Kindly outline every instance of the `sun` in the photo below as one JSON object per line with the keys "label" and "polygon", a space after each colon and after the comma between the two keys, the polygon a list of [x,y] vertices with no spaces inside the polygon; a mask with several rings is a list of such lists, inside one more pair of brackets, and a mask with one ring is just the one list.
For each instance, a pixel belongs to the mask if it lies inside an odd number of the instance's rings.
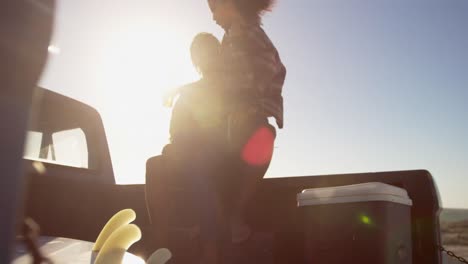
{"label": "sun", "polygon": [[[144,8],[125,2],[109,5],[86,3],[80,8],[76,8],[76,4],[65,2],[60,5],[53,39],[48,48],[49,56],[48,66],[41,81],[42,86],[91,105],[99,112],[103,120],[117,183],[126,184],[144,183],[145,163],[147,159],[161,153],[162,148],[169,142],[169,126],[171,115],[171,109],[163,106],[163,97],[169,90],[197,80],[199,76],[192,64],[190,56],[190,45],[194,36],[201,31],[214,32],[221,37],[222,31],[211,20],[208,8],[199,6],[200,10],[185,10],[186,3],[172,3],[164,8],[154,1]],[[88,5],[93,6],[95,11],[87,15],[83,21],[80,11],[88,9]],[[181,11],[187,12],[182,16]]]}
{"label": "sun", "polygon": [[168,143],[169,135],[169,125],[171,110],[163,105],[163,100],[168,91],[174,88],[196,80],[199,76],[193,67],[189,55],[190,35],[165,29],[152,28],[152,25],[133,23],[111,35],[113,45],[103,49],[103,54],[101,60],[106,65],[101,76],[104,90],[99,94],[103,95],[100,99],[100,111],[103,117],[112,157],[114,169],[117,173],[116,177],[117,183],[144,183],[144,164],[149,157],[159,154],[163,146]]}

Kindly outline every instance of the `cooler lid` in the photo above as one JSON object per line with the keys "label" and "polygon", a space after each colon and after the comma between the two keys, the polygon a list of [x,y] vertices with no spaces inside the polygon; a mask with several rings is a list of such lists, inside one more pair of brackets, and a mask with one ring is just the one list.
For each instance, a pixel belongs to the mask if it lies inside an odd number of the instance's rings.
{"label": "cooler lid", "polygon": [[360,184],[332,187],[306,189],[297,195],[298,206],[319,205],[326,204],[347,203],[377,201],[384,201],[402,204],[411,206],[412,202],[408,195],[406,190],[390,185],[378,182],[371,182]]}

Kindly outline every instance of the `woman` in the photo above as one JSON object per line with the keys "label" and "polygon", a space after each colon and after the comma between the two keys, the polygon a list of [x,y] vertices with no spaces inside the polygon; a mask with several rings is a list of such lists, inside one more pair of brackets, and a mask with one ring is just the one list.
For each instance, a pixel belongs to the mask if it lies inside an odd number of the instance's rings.
{"label": "woman", "polygon": [[283,106],[282,89],[286,74],[286,70],[280,59],[278,52],[261,26],[261,18],[264,13],[271,10],[273,4],[273,0],[208,0],[214,21],[226,31],[222,42],[221,51],[223,61],[224,97],[228,100],[229,130],[228,135],[232,157],[233,177],[241,177],[236,196],[230,215],[232,242],[237,243],[243,242],[250,237],[251,231],[245,220],[245,211],[258,183],[262,179],[268,168],[272,157],[274,140],[276,135],[275,128],[268,123],[268,118],[273,116],[279,129],[283,127]]}

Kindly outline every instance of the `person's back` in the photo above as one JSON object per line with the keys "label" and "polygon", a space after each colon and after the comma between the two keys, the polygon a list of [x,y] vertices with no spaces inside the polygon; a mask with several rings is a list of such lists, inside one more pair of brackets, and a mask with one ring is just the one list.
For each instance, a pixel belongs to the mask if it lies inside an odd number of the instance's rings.
{"label": "person's back", "polygon": [[222,98],[216,88],[221,84],[214,75],[213,77],[204,77],[198,81],[179,88],[179,97],[174,105],[170,125],[170,139],[171,143],[168,147],[185,152],[195,151],[201,147],[205,147],[212,141],[220,138],[224,132],[224,123],[226,119],[224,115]]}
{"label": "person's back", "polygon": [[163,153],[164,160],[169,164],[172,176],[181,177],[194,195],[187,194],[187,203],[194,205],[199,213],[200,236],[202,243],[202,249],[203,263],[217,263],[218,222],[218,200],[216,187],[214,186],[213,179],[216,175],[220,164],[221,156],[217,154],[225,146],[226,120],[224,107],[219,86],[223,83],[219,81],[218,66],[220,46],[219,41],[211,34],[202,33],[196,36],[192,44],[191,51],[193,63],[203,77],[198,81],[178,88],[176,93],[179,97],[174,106],[171,119],[170,130],[171,143],[164,148]]}
{"label": "person's back", "polygon": [[223,129],[226,118],[224,115],[224,104],[221,94],[221,87],[222,83],[219,72],[219,62],[220,43],[213,35],[206,33],[200,33],[194,39],[191,48],[192,62],[202,77],[200,80],[178,88],[170,97],[167,104],[171,105],[175,96],[179,95],[173,109],[170,125],[170,143],[165,149],[165,153],[170,149],[178,150],[176,149],[194,150],[205,144],[206,139],[213,139],[213,135],[220,139],[221,135],[214,135]]}

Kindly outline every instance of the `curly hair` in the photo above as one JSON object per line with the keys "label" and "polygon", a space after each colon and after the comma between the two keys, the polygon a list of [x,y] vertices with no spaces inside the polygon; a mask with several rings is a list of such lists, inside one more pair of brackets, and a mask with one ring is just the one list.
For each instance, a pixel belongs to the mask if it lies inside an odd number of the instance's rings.
{"label": "curly hair", "polygon": [[233,0],[234,5],[235,5],[238,10],[245,18],[250,19],[259,20],[260,18],[264,13],[272,11],[273,8],[276,2],[275,0]]}

